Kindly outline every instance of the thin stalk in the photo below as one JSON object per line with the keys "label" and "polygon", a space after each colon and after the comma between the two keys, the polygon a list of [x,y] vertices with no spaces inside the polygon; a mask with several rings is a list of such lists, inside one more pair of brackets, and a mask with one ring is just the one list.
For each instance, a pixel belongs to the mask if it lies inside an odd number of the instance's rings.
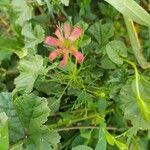
{"label": "thin stalk", "polygon": [[9,27],[9,23],[8,25],[7,21],[4,20],[6,19],[4,19],[1,17],[0,16],[0,21],[7,27]]}
{"label": "thin stalk", "polygon": [[[78,130],[83,129],[87,130],[90,129],[94,129],[98,130],[101,128],[98,126],[73,126],[75,127],[71,127],[59,128],[55,130],[58,132],[72,130]],[[105,129],[110,130],[119,130],[116,128],[112,127],[108,127]]]}
{"label": "thin stalk", "polygon": [[76,79],[77,67],[77,59],[75,59],[75,63],[73,71],[73,77],[72,75],[74,81]]}
{"label": "thin stalk", "polygon": [[150,63],[148,62],[147,61],[144,56],[142,52],[142,50],[138,37],[136,30],[134,26],[134,24],[132,20],[125,17],[124,18],[128,33],[132,48],[134,54],[137,60],[137,61],[139,64],[143,69],[147,69],[150,68]]}
{"label": "thin stalk", "polygon": [[58,124],[49,125],[48,127],[51,129],[57,128],[63,126],[68,126],[75,123],[86,120],[96,118],[101,116],[94,115],[90,115],[90,116],[83,117],[83,116],[80,118],[76,118],[73,120],[68,121],[70,122],[66,122],[66,120],[63,121],[62,119],[62,121],[57,123]]}

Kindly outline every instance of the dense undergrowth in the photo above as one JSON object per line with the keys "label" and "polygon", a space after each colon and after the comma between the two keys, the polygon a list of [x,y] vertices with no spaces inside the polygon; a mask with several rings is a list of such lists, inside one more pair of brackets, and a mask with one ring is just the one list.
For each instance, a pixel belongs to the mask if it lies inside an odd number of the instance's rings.
{"label": "dense undergrowth", "polygon": [[[11,0],[1,0],[0,3],[0,92],[0,150],[93,150],[129,150],[148,150],[150,146],[150,64],[150,16],[148,13],[150,10],[150,2],[146,0],[105,0]],[[58,29],[66,35],[70,27],[76,29],[73,35],[57,43],[56,39],[55,30]],[[55,51],[58,46],[59,51]],[[45,40],[49,37],[49,41]]]}

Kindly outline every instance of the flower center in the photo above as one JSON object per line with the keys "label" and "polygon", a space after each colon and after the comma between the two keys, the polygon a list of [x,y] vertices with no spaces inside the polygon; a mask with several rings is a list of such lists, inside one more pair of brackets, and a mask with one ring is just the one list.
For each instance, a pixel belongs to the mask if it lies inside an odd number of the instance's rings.
{"label": "flower center", "polygon": [[63,45],[65,48],[70,48],[71,46],[71,41],[67,39],[65,39]]}

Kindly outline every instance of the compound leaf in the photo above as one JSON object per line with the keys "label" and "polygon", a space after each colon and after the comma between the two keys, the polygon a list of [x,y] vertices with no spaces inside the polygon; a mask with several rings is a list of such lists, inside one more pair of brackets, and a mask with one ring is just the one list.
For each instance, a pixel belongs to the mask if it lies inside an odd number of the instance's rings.
{"label": "compound leaf", "polygon": [[23,26],[25,22],[29,21],[32,17],[32,12],[33,8],[30,6],[28,6],[26,1],[24,0],[12,0],[12,4],[13,8],[17,13],[18,19],[17,17],[16,24],[20,24],[18,25]]}
{"label": "compound leaf", "polygon": [[21,60],[19,66],[20,74],[15,80],[16,89],[14,90],[18,91],[22,91],[26,93],[30,93],[32,91],[34,84],[35,81],[42,70],[43,64],[43,58],[41,56],[37,55],[35,56],[30,56],[27,58]]}
{"label": "compound leaf", "polygon": [[27,143],[26,144],[27,150],[30,149],[28,150],[33,149],[40,150],[45,149],[50,150],[54,150],[58,149],[58,144],[60,141],[60,136],[57,132],[48,130],[44,130],[46,131],[42,131],[41,133],[39,132],[32,135],[31,136]]}
{"label": "compound leaf", "polygon": [[30,134],[34,132],[35,131],[39,130],[44,127],[42,126],[47,120],[48,115],[49,117],[50,110],[48,106],[48,103],[46,99],[44,98],[39,97],[33,94],[28,94],[30,95],[25,94],[25,95],[19,97],[15,99],[15,106],[17,111],[19,115],[19,117],[23,125],[28,131]]}
{"label": "compound leaf", "polygon": [[13,52],[17,54],[20,58],[24,58],[22,57],[26,56],[27,53],[26,52],[24,48],[23,50],[23,43],[19,40],[15,38],[2,37],[1,35],[0,40],[0,60],[2,60],[13,53]]}
{"label": "compound leaf", "polygon": [[32,24],[30,23],[28,23],[24,25],[22,29],[22,34],[24,37],[25,48],[34,50],[31,52],[35,52],[36,46],[44,40],[44,32],[43,28],[39,25],[37,25],[33,28],[32,29]]}
{"label": "compound leaf", "polygon": [[119,65],[123,64],[123,60],[122,57],[127,57],[127,49],[125,45],[121,41],[117,41],[116,40],[109,42],[106,46],[106,50],[107,54],[111,61]]}
{"label": "compound leaf", "polygon": [[88,31],[90,32],[90,33],[95,39],[98,43],[98,44],[103,45],[107,43],[109,38],[111,38],[114,34],[114,32],[113,27],[111,23],[102,24],[102,20],[99,21],[95,23],[91,26],[90,27]]}
{"label": "compound leaf", "polygon": [[[134,127],[136,127],[138,129],[150,129],[150,102],[149,104],[150,96],[150,83],[143,78],[141,77],[139,81],[139,85],[140,93],[142,100],[143,103],[145,107],[146,108],[142,110],[142,109],[138,101],[138,94],[135,89],[136,83],[135,85],[135,80],[132,81],[132,85],[131,82],[129,85],[129,83],[122,88],[120,94],[121,105],[121,109],[123,110],[125,118],[128,120],[132,120],[131,121]],[[145,118],[145,113],[146,115],[149,119]]]}

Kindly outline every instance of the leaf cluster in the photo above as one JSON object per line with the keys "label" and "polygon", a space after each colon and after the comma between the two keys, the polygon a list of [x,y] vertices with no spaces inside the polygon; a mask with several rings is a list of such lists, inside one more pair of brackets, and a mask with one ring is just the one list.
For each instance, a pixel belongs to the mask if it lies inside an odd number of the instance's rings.
{"label": "leaf cluster", "polygon": [[[149,145],[150,135],[150,67],[149,63],[150,53],[150,47],[149,43],[150,39],[150,16],[147,12],[149,9],[147,1],[121,0],[81,0],[1,0],[0,3],[0,103],[0,150],[95,150],[110,150],[114,149],[118,150],[147,150]],[[48,46],[43,43],[45,37],[49,35],[53,36],[56,26],[65,22],[80,26],[84,31],[83,36],[77,41],[79,50],[84,54],[85,58],[84,62],[78,66],[71,54],[67,64],[64,68],[59,67],[60,56],[52,62],[49,61],[48,56],[51,51],[55,50],[55,47]]]}

